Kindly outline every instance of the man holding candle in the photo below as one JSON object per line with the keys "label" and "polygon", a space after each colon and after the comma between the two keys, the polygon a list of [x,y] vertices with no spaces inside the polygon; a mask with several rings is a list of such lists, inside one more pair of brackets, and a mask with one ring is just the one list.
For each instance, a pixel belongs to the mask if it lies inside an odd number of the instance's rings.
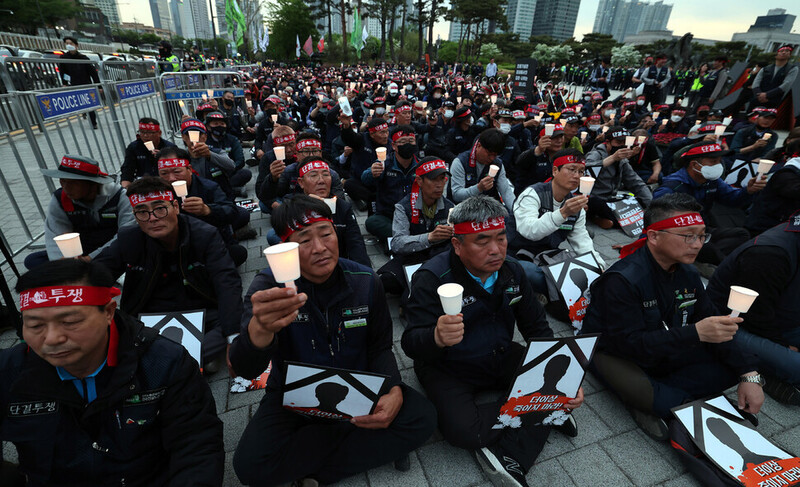
{"label": "man holding candle", "polygon": [[239,196],[246,196],[244,189],[245,184],[251,180],[252,174],[250,170],[244,167],[245,163],[244,155],[240,141],[236,136],[228,133],[228,127],[229,119],[221,111],[213,111],[205,115],[205,120],[208,133],[211,136],[207,138],[207,142],[210,148],[228,156],[234,163],[234,169],[229,178],[231,186],[237,192]]}
{"label": "man holding candle", "polygon": [[393,147],[389,142],[389,128],[387,122],[381,118],[371,118],[367,123],[367,132],[357,132],[351,125],[352,118],[340,113],[341,135],[342,141],[353,150],[350,159],[350,168],[351,176],[344,184],[344,190],[354,198],[367,202],[375,202],[375,185],[368,185],[363,182],[362,174],[369,169],[377,159],[375,149],[382,148],[392,151]]}
{"label": "man holding candle", "polygon": [[734,136],[730,148],[734,151],[736,160],[754,161],[762,157],[775,148],[778,136],[777,133],[770,129],[777,116],[777,108],[758,107],[753,110],[753,114],[758,115],[754,123],[744,128],[738,130]]}
{"label": "man holding candle", "polygon": [[127,225],[133,225],[135,221],[124,189],[110,176],[100,170],[98,163],[89,157],[77,155],[66,155],[62,159],[57,170],[41,170],[44,176],[58,179],[61,187],[54,192],[47,209],[44,233],[46,250],[32,253],[25,258],[25,267],[31,269],[49,260],[57,260],[64,257],[54,240],[55,236],[75,232],[80,233],[80,242],[86,259],[94,258],[117,237],[119,229]]}
{"label": "man holding candle", "polygon": [[205,373],[214,373],[224,362],[226,347],[238,332],[242,310],[240,277],[217,229],[199,219],[180,215],[180,207],[169,184],[158,178],[142,177],[130,185],[127,192],[138,225],[125,227],[119,233],[119,238],[94,259],[109,268],[115,278],[125,274],[121,306],[129,314],[149,313],[206,309],[202,351]]}
{"label": "man holding candle", "polygon": [[[504,167],[506,162],[498,157],[505,147],[503,134],[498,129],[492,128],[484,131],[479,135],[469,151],[463,152],[452,162],[450,170],[452,174],[451,186],[454,202],[458,203],[478,194],[485,194],[499,200],[510,212],[513,207],[515,195],[514,187],[507,177]],[[489,176],[489,170],[492,165],[499,167],[498,173],[494,176]]]}
{"label": "man holding candle", "polygon": [[217,149],[212,149],[207,143],[207,127],[201,120],[188,118],[181,123],[181,129],[182,139],[190,155],[192,166],[199,175],[217,183],[231,201],[235,199],[229,177],[235,169],[234,161]]}
{"label": "man holding candle", "polygon": [[591,298],[581,333],[601,333],[592,366],[632,411],[635,420],[653,439],[664,440],[668,437],[666,422],[672,408],[692,400],[721,393],[738,382],[738,408],[753,415],[759,411],[764,399],[755,356],[739,348],[732,340],[742,319],[720,315],[708,295],[693,264],[702,246],[709,238],[699,204],[688,194],[671,194],[655,200],[644,213],[645,231],[640,239],[622,249],[622,259],[605,271],[591,286]]}
{"label": "man holding candle", "polygon": [[19,455],[19,472],[25,475],[20,485],[176,485],[217,486],[222,484],[224,465],[223,424],[217,417],[212,392],[199,373],[198,365],[181,345],[172,342],[118,309],[113,297],[119,295],[111,275],[101,265],[72,259],[50,262],[21,276],[17,284],[23,321],[21,335],[25,341],[0,353],[0,439],[14,444]]}
{"label": "man holding candle", "polygon": [[[298,243],[300,278],[293,287],[280,287],[269,268],[256,276],[247,293],[241,333],[231,347],[230,359],[234,370],[243,377],[251,378],[261,374],[272,360],[272,367],[264,397],[242,436],[233,459],[234,470],[242,483],[257,485],[279,485],[303,479],[328,484],[400,458],[426,441],[435,428],[435,413],[430,403],[417,392],[402,383],[392,351],[392,325],[381,282],[370,268],[339,257],[337,240],[328,206],[323,202],[305,196],[285,202],[273,212],[272,223],[284,242]],[[285,361],[381,374],[388,377],[373,414],[353,418],[348,423],[308,418],[282,408]]]}
{"label": "man holding candle", "polygon": [[235,240],[233,230],[234,226],[238,228],[249,222],[250,214],[246,209],[237,206],[227,198],[219,186],[214,182],[193,174],[193,170],[187,151],[177,148],[168,148],[163,151],[158,163],[158,176],[163,180],[171,185],[177,181],[185,182],[188,193],[186,197],[181,199],[181,210],[217,228],[237,268],[247,259],[247,250]]}
{"label": "man holding candle", "polygon": [[552,166],[551,157],[556,153],[564,148],[564,127],[560,124],[545,124],[551,126],[542,128],[539,132],[536,146],[520,155],[514,164],[517,177],[514,182],[515,194],[519,194],[531,185],[548,180],[552,175]]}
{"label": "man holding candle", "polygon": [[[409,302],[405,309],[408,323],[401,342],[404,351],[414,362],[416,374],[438,412],[440,430],[447,441],[457,447],[473,450],[495,485],[526,485],[525,476],[545,444],[550,427],[528,425],[523,418],[521,428],[493,429],[509,388],[515,377],[525,349],[513,340],[515,326],[526,341],[536,338],[553,337],[543,309],[536,299],[519,263],[506,257],[507,242],[505,222],[506,210],[501,203],[485,195],[477,195],[457,205],[450,218],[454,228],[451,250],[434,256],[413,275]],[[445,314],[436,290],[445,283],[457,283],[463,287],[463,310],[457,315]],[[502,397],[478,403],[477,395],[492,392]],[[571,408],[579,407],[583,401],[583,391],[579,390],[578,396],[567,404]],[[567,423],[573,427],[572,435],[578,434],[574,423]]]}
{"label": "man holding candle", "polygon": [[137,178],[146,175],[156,176],[158,173],[156,165],[160,151],[166,148],[176,146],[172,142],[161,138],[161,131],[159,123],[156,119],[144,117],[139,120],[138,133],[137,139],[126,147],[124,160],[121,169],[120,183],[122,187],[126,187]]}
{"label": "man holding candle", "polygon": [[[778,169],[772,171],[764,190],[757,195],[745,222],[745,226],[750,232],[752,237],[786,220],[800,208],[800,138],[796,138],[785,148],[783,157],[789,159]],[[793,130],[800,134],[800,129],[796,128]],[[780,158],[773,167],[778,166]]]}

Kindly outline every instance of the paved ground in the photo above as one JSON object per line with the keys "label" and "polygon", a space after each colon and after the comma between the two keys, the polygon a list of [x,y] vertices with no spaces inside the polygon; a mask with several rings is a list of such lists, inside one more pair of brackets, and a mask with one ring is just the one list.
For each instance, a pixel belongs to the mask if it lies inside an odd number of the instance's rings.
{"label": "paved ground", "polygon": [[[669,445],[652,441],[638,429],[618,399],[589,373],[585,382],[586,402],[575,414],[579,427],[579,437],[568,438],[556,432],[552,433],[535,466],[528,475],[530,485],[567,486],[659,486],[682,487],[700,485],[684,468]],[[337,486],[484,486],[490,484],[468,452],[449,446],[437,431],[426,444],[411,455],[411,470],[402,474],[388,465],[345,480]],[[227,452],[225,486],[240,486],[231,468],[231,459],[239,437],[258,405],[263,392],[229,393],[230,383],[226,373],[221,372],[208,379],[215,398],[218,412],[225,425],[225,448]],[[787,450],[800,454],[800,410],[782,405],[768,398],[761,413],[759,431]],[[249,250],[249,259],[240,269],[245,290],[254,277],[266,264],[261,252],[266,245],[266,233],[269,228],[269,217],[254,212],[252,224],[260,236],[245,243]],[[412,363],[402,352],[399,343],[404,324],[399,317],[397,300],[390,298],[389,303],[394,324],[395,354],[405,382],[421,390],[412,368]],[[603,230],[591,225],[596,248],[610,264],[617,255],[610,245],[631,241],[618,230]],[[387,259],[376,246],[367,245],[375,270]],[[569,326],[548,316],[550,324],[557,335],[564,336],[571,333]],[[17,344],[15,333],[8,331],[0,335],[0,350]],[[4,444],[5,459],[16,457],[12,445]],[[2,224],[3,232],[20,231],[19,226],[8,227],[5,220]],[[358,219],[362,225],[367,215],[361,214]],[[25,252],[14,260],[21,263]],[[37,187],[42,179],[35,175]],[[250,196],[254,192],[250,182]]]}

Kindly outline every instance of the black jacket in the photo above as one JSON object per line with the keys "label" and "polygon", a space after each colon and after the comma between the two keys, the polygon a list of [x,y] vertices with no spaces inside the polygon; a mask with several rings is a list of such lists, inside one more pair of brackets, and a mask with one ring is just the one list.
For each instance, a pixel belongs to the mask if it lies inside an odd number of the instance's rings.
{"label": "black jacket", "polygon": [[[124,160],[121,169],[121,175],[120,180],[131,182],[145,175],[158,176],[157,159],[146,147],[141,139],[138,138],[126,147]],[[165,148],[176,146],[171,142],[162,138],[156,149],[160,151]]]}
{"label": "black jacket", "polygon": [[29,486],[125,485],[130,486],[218,486],[222,483],[224,464],[223,425],[217,416],[213,397],[207,384],[199,373],[198,365],[183,347],[163,338],[123,313],[117,312],[114,319],[119,335],[117,365],[104,367],[96,377],[97,398],[87,405],[71,381],[61,381],[53,366],[28,349],[24,343],[0,352],[0,440],[14,443],[19,453],[20,470],[27,475]]}
{"label": "black jacket", "polygon": [[196,309],[197,303],[202,303],[205,308],[218,310],[220,326],[225,337],[238,333],[240,319],[242,315],[241,280],[239,275],[221,237],[216,228],[198,219],[179,215],[179,242],[177,252],[180,270],[185,286],[185,295],[190,302],[184,303],[174,303],[174,309],[168,310],[147,309],[152,298],[160,292],[154,287],[163,271],[162,264],[166,251],[158,241],[146,235],[137,224],[120,228],[117,240],[98,255],[95,260],[109,268],[115,279],[126,273],[121,302],[121,307],[131,315],[147,312]]}
{"label": "black jacket", "polygon": [[58,68],[62,79],[65,85],[75,86],[96,83],[100,82],[97,70],[86,55],[79,53],[72,55],[67,52],[60,56],[60,58],[70,60],[82,60],[87,62],[85,64],[73,63],[59,63]]}
{"label": "black jacket", "polygon": [[210,210],[209,215],[204,216],[194,215],[184,211],[185,215],[197,218],[217,228],[225,243],[228,244],[237,243],[234,237],[231,224],[237,216],[237,206],[228,199],[218,184],[214,182],[199,176],[193,175],[191,184],[188,189],[187,197],[200,197]]}

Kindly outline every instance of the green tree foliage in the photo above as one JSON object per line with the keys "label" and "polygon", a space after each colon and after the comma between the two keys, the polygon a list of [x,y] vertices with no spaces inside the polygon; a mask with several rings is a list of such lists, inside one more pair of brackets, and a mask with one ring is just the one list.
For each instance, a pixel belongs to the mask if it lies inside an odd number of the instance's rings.
{"label": "green tree foliage", "polygon": [[570,46],[566,45],[549,46],[544,44],[538,44],[530,56],[534,58],[541,64],[553,62],[560,63],[570,62],[574,56],[574,51]]}
{"label": "green tree foliage", "polygon": [[[34,35],[39,27],[53,27],[62,20],[74,17],[82,10],[79,3],[68,0],[38,0],[38,6],[36,0],[0,0],[0,10],[4,11],[0,16],[0,28],[19,32],[27,34]],[[8,10],[14,13],[9,15]]]}
{"label": "green tree foliage", "polygon": [[[300,40],[301,47],[309,35],[318,36],[314,22],[311,18],[310,10],[303,0],[277,0],[274,4],[270,4],[270,18],[268,22],[270,31],[270,44],[267,52],[269,57],[278,61],[292,61],[296,60],[295,51],[297,36]],[[306,57],[301,48],[301,57]]]}
{"label": "green tree foliage", "polygon": [[621,46],[623,45],[615,40],[610,34],[589,33],[591,34],[585,34],[578,46],[580,47],[570,46],[577,52],[583,54],[583,50],[587,51],[583,58],[595,58],[610,57],[612,54],[612,48]]}
{"label": "green tree foliage", "polygon": [[619,47],[612,47],[611,54],[612,65],[617,66],[638,66],[641,64],[642,56],[640,52],[632,45],[627,45]]}

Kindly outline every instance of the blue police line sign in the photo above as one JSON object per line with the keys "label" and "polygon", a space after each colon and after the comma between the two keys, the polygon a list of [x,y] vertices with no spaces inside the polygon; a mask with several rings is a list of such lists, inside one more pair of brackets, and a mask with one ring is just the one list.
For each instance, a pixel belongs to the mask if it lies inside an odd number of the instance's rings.
{"label": "blue police line sign", "polygon": [[[207,97],[207,90],[188,90],[184,91],[165,91],[165,99],[168,100],[195,99],[199,99],[206,95]],[[216,98],[221,97],[225,91],[232,91],[235,97],[240,97],[244,96],[244,90],[240,88],[227,88],[223,89],[213,89],[213,97]]]}
{"label": "blue police line sign", "polygon": [[121,101],[146,96],[152,95],[156,93],[155,84],[153,80],[148,80],[146,81],[137,81],[117,84],[116,87],[118,93]]}
{"label": "blue police line sign", "polygon": [[97,87],[88,88],[38,95],[35,96],[42,115],[45,120],[58,117],[64,115],[83,111],[94,108],[100,108],[102,105]]}

